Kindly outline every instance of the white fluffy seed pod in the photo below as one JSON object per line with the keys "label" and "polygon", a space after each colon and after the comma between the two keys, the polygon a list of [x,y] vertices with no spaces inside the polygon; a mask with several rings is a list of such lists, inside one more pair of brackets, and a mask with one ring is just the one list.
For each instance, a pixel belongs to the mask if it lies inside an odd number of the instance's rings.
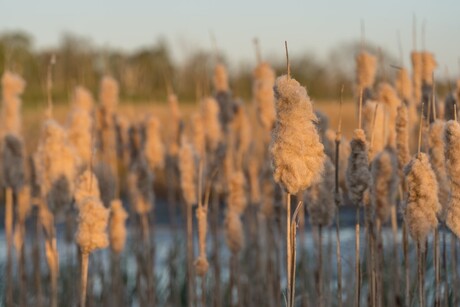
{"label": "white fluffy seed pod", "polygon": [[401,100],[398,97],[397,93],[391,85],[387,83],[380,83],[378,90],[378,96],[380,101],[383,102],[387,112],[387,123],[386,123],[388,135],[385,143],[394,148],[396,147],[396,129],[395,131],[397,112],[398,108],[401,104]]}
{"label": "white fluffy seed pod", "polygon": [[349,198],[356,205],[364,205],[363,200],[364,193],[371,183],[371,176],[369,170],[368,153],[368,149],[365,134],[362,129],[355,129],[352,141],[350,142],[351,152],[350,154],[346,172],[346,180]]}
{"label": "white fluffy seed pod", "polygon": [[411,58],[413,74],[413,89],[415,100],[415,101],[418,105],[421,101],[422,89],[422,77],[423,65],[422,54],[423,53],[415,51],[411,52]]}
{"label": "white fluffy seed pod", "polygon": [[405,220],[408,226],[409,232],[412,238],[419,243],[423,250],[424,248],[426,239],[429,233],[433,231],[438,226],[438,221],[437,216],[441,209],[438,199],[438,187],[435,175],[429,162],[428,155],[421,153],[412,158],[404,170],[408,189],[407,199],[404,212]]}
{"label": "white fluffy seed pod", "polygon": [[100,198],[100,192],[97,177],[89,170],[85,170],[76,180],[74,197],[77,208],[82,204],[86,197],[91,197]]}
{"label": "white fluffy seed pod", "polygon": [[277,78],[275,85],[276,109],[277,117],[275,127],[272,133],[272,141],[270,145],[270,149],[274,170],[274,175],[275,181],[281,184],[289,193],[294,194],[309,187],[321,174],[324,163],[325,156],[323,146],[320,141],[315,125],[316,117],[313,111],[312,104],[305,89],[295,80],[285,75]]}
{"label": "white fluffy seed pod", "polygon": [[73,108],[82,110],[90,114],[93,110],[94,105],[94,101],[91,93],[85,88],[81,86],[77,86],[74,91],[72,102],[72,106]]}
{"label": "white fluffy seed pod", "polygon": [[105,208],[99,199],[93,197],[89,197],[84,200],[79,208],[79,213],[77,221],[78,222],[78,226],[76,234],[76,241],[79,246],[82,253],[87,255],[96,249],[102,249],[107,247],[109,243],[107,233],[107,227],[109,214],[109,210]]}
{"label": "white fluffy seed pod", "polygon": [[410,78],[409,74],[406,68],[402,68],[398,70],[396,78],[395,85],[397,92],[400,98],[409,103],[412,99],[412,82]]}
{"label": "white fluffy seed pod", "polygon": [[79,108],[75,108],[71,111],[70,115],[67,128],[68,134],[68,139],[75,149],[82,162],[84,166],[89,166],[90,164],[92,154],[93,142],[92,130],[93,128],[93,120],[90,114],[86,111]]}
{"label": "white fluffy seed pod", "polygon": [[325,162],[324,171],[320,179],[316,182],[304,193],[305,203],[306,203],[310,218],[310,223],[314,226],[328,227],[331,224],[335,215],[336,208],[334,194],[333,192],[335,187],[335,168],[330,159],[326,157]]}
{"label": "white fluffy seed pod", "polygon": [[398,163],[398,167],[401,172],[406,164],[410,162],[409,139],[409,134],[410,128],[408,120],[408,112],[407,108],[403,102],[398,108],[398,112],[396,120],[396,143]]}
{"label": "white fluffy seed pod", "polygon": [[423,52],[422,55],[422,82],[428,85],[432,85],[433,83],[433,75],[432,75],[437,66],[437,63],[435,59],[433,54],[429,52]]}

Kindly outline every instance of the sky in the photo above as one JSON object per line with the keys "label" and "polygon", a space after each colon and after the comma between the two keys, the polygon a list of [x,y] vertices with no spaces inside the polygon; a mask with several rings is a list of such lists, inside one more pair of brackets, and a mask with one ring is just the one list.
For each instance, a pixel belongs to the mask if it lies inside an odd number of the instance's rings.
{"label": "sky", "polygon": [[0,0],[0,32],[11,30],[23,30],[34,36],[34,47],[41,48],[56,46],[63,32],[70,32],[90,38],[95,45],[119,48],[128,51],[155,43],[160,38],[166,38],[175,59],[180,61],[194,50],[212,48],[210,33],[215,35],[218,47],[232,63],[255,60],[252,38],[259,37],[263,57],[284,57],[284,40],[288,41],[290,53],[294,55],[308,52],[325,59],[329,52],[343,43],[359,40],[361,35],[361,19],[365,25],[365,37],[367,41],[384,48],[398,57],[399,53],[397,33],[401,35],[403,49],[406,56],[405,63],[409,63],[409,52],[412,48],[412,27],[414,14],[417,21],[417,46],[421,48],[421,27],[425,22],[425,48],[435,53],[440,68],[444,71],[447,64],[453,74],[459,74],[460,40],[460,1],[399,0],[369,1],[348,0],[298,1],[205,0],[131,1],[80,0],[76,1],[52,0],[26,1],[22,0]]}

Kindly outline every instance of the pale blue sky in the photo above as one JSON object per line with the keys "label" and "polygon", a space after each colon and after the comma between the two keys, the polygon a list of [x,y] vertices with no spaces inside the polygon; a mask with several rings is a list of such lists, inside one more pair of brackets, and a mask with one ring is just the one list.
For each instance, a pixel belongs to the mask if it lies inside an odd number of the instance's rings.
{"label": "pale blue sky", "polygon": [[[151,44],[161,37],[166,38],[176,59],[180,60],[193,49],[211,48],[209,34],[211,30],[217,38],[219,48],[224,52],[232,64],[255,59],[251,39],[257,35],[261,42],[263,54],[282,57],[284,40],[288,40],[291,54],[309,51],[320,57],[327,55],[332,48],[340,44],[360,37],[360,19],[364,20],[366,28],[366,39],[387,49],[398,56],[397,31],[401,33],[404,51],[407,55],[412,46],[412,15],[417,16],[419,34],[422,22],[426,20],[426,48],[434,51],[441,68],[448,64],[452,74],[458,74],[458,58],[460,54],[460,1],[414,1],[391,0],[379,1],[336,0],[324,1],[251,1],[247,0],[219,1],[206,0],[136,1],[107,1],[85,0],[72,1],[52,0],[29,1],[21,0],[0,0],[0,31],[22,29],[32,34],[35,39],[35,46],[39,48],[57,44],[62,33],[67,31],[90,37],[96,45],[105,45],[131,50],[139,46]],[[421,42],[419,35],[418,42],[420,48]]]}

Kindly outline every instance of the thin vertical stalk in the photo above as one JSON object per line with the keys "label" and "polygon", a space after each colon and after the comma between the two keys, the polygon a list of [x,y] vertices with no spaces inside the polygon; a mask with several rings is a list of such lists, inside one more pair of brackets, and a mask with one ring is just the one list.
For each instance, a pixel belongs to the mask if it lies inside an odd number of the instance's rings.
{"label": "thin vertical stalk", "polygon": [[418,282],[419,306],[422,307],[424,306],[424,296],[423,289],[424,285],[423,276],[423,257],[421,249],[421,244],[419,241],[417,244],[417,248],[418,268]]}
{"label": "thin vertical stalk", "polygon": [[356,215],[355,236],[355,301],[354,306],[359,307],[360,305],[360,292],[361,288],[360,271],[360,219],[359,206],[357,206],[356,211]]}
{"label": "thin vertical stalk", "polygon": [[393,283],[394,294],[393,301],[395,304],[399,301],[400,293],[400,285],[399,287],[400,279],[399,263],[398,250],[398,226],[397,217],[396,206],[391,206],[391,224],[392,228],[393,246],[393,263],[394,261],[393,270],[393,276],[394,274]]}
{"label": "thin vertical stalk", "polygon": [[458,297],[457,290],[458,281],[457,262],[457,242],[456,237],[454,233],[451,233],[451,248],[452,268],[452,273],[453,271],[452,278],[452,288],[453,294],[452,292],[453,300],[453,306],[457,306],[457,301]]}
{"label": "thin vertical stalk", "polygon": [[13,261],[12,257],[13,231],[13,192],[12,188],[8,187],[5,191],[5,232],[7,243],[7,253],[6,276],[6,306],[13,306],[13,282],[12,269]]}
{"label": "thin vertical stalk", "polygon": [[321,224],[318,228],[318,258],[317,262],[318,278],[318,286],[317,284],[318,290],[318,300],[317,305],[320,307],[324,306],[323,305],[323,283],[322,254],[322,227]]}
{"label": "thin vertical stalk", "polygon": [[291,211],[291,207],[290,194],[289,191],[286,195],[286,240],[287,244],[286,255],[287,266],[286,264],[287,274],[287,303],[288,307],[292,307],[293,305],[291,301],[291,246]]}
{"label": "thin vertical stalk", "polygon": [[82,258],[81,265],[81,288],[80,305],[81,307],[85,307],[86,303],[87,282],[88,274],[88,270],[89,254],[87,253],[81,253]]}
{"label": "thin vertical stalk", "polygon": [[186,215],[187,213],[187,271],[187,283],[188,295],[187,299],[189,307],[193,306],[194,298],[194,286],[193,265],[192,261],[193,257],[193,236],[192,213],[192,207],[190,204],[186,204],[187,210]]}
{"label": "thin vertical stalk", "polygon": [[440,259],[439,238],[439,229],[438,226],[435,230],[434,236],[434,256],[435,276],[435,307],[439,307],[440,305]]}
{"label": "thin vertical stalk", "polygon": [[405,278],[405,306],[410,306],[410,268],[409,263],[408,242],[408,231],[407,224],[405,221],[403,224],[403,256],[404,260]]}

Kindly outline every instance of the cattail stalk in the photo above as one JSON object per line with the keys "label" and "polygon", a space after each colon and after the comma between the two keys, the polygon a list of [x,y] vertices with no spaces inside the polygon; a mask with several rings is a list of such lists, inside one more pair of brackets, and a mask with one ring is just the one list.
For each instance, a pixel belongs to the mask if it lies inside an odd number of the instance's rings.
{"label": "cattail stalk", "polygon": [[12,233],[13,235],[13,191],[11,187],[7,187],[5,191],[5,233],[7,240],[7,253],[6,278],[7,282],[6,287],[6,306],[13,306],[13,288],[12,281],[13,283],[12,268],[12,264],[13,260],[12,258],[13,238]]}

